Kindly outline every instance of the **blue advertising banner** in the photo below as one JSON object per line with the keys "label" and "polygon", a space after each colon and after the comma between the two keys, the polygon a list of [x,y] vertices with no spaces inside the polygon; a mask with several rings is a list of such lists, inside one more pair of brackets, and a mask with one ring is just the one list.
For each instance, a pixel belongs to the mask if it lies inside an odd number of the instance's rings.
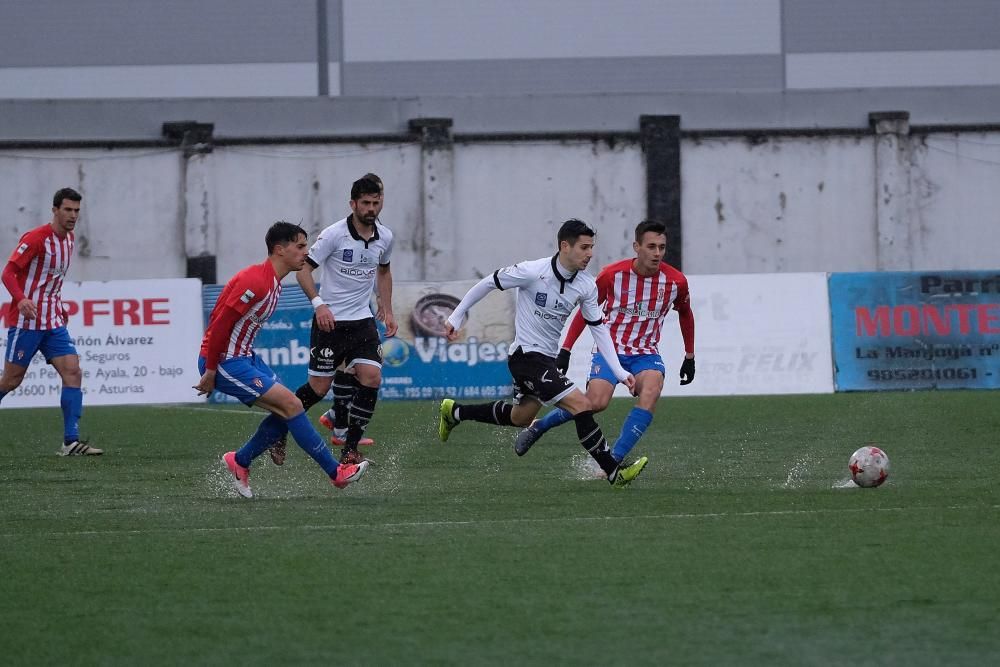
{"label": "blue advertising banner", "polygon": [[829,289],[836,386],[839,391],[864,390],[1000,388],[1000,272],[899,272],[830,274]]}
{"label": "blue advertising banner", "polygon": [[[513,387],[506,363],[508,347],[513,337],[512,295],[505,292],[495,292],[476,305],[460,339],[450,344],[443,336],[443,323],[463,295],[477,281],[456,281],[444,283],[395,283],[393,293],[394,312],[399,328],[396,336],[382,339],[383,377],[380,399],[432,399],[446,396],[461,399],[496,399],[512,395]],[[276,310],[255,340],[255,350],[278,375],[283,384],[294,390],[307,381],[313,307],[297,285],[285,285]],[[205,324],[223,286],[213,285],[203,287],[203,307]],[[230,397],[213,391],[209,402],[236,402]]]}

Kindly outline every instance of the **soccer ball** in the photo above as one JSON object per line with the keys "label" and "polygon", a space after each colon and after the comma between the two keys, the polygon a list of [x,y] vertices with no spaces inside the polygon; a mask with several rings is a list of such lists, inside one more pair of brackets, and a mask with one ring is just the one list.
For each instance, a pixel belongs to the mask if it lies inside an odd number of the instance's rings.
{"label": "soccer ball", "polygon": [[888,477],[890,466],[889,458],[885,452],[877,447],[869,445],[859,449],[851,455],[848,466],[852,479],[857,486],[869,488],[881,485]]}

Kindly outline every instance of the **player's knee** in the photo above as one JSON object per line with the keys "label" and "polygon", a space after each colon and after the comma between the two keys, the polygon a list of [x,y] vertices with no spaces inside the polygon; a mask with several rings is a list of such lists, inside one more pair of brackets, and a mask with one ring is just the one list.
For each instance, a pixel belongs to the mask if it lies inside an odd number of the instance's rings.
{"label": "player's knee", "polygon": [[511,413],[511,419],[512,425],[521,428],[529,426],[533,420],[533,417],[528,415],[518,414],[516,411]]}
{"label": "player's knee", "polygon": [[0,378],[0,391],[7,392],[13,391],[15,389],[20,386],[24,378],[24,372],[19,373],[13,373],[9,374],[5,373]]}
{"label": "player's knee", "polygon": [[64,386],[77,387],[81,386],[82,380],[82,369],[77,365],[76,367],[65,369],[60,373]]}

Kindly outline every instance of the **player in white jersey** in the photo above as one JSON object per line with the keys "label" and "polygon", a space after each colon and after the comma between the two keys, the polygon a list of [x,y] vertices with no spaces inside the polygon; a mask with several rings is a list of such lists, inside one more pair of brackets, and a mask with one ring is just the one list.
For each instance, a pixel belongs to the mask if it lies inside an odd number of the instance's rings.
{"label": "player in white jersey", "polygon": [[509,349],[508,362],[517,393],[513,404],[502,401],[485,404],[459,404],[449,397],[442,401],[439,413],[439,437],[445,442],[454,428],[464,420],[509,426],[528,426],[543,404],[556,404],[573,415],[580,442],[605,473],[614,487],[626,487],[648,463],[645,456],[629,466],[621,467],[612,456],[602,432],[594,419],[590,401],[556,366],[560,335],[565,322],[578,304],[600,350],[614,360],[610,366],[617,380],[632,388],[635,378],[618,364],[613,345],[598,305],[596,282],[585,270],[593,254],[594,231],[580,220],[570,219],[563,224],[558,233],[559,252],[554,256],[520,263],[497,270],[471,288],[447,320],[446,328],[448,341],[456,340],[470,308],[494,289],[517,288],[514,340]]}
{"label": "player in white jersey", "polygon": [[[695,373],[694,350],[694,322],[687,279],[681,271],[663,262],[667,242],[665,225],[661,222],[646,220],[636,226],[633,246],[636,256],[607,265],[597,277],[598,295],[620,364],[635,376],[637,403],[627,417],[612,450],[615,460],[623,461],[652,422],[654,410],[662,390],[666,368],[658,351],[663,321],[671,309],[676,310],[686,354],[680,368],[680,384],[685,385],[693,381]],[[601,351],[593,353],[587,393],[595,412],[603,411],[611,401],[617,381]],[[548,430],[572,419],[572,415],[561,409],[555,409],[517,435],[514,452],[522,456]],[[568,330],[557,359],[557,366],[565,372],[569,365],[570,351],[585,326],[581,315],[577,312]]]}
{"label": "player in white jersey", "polygon": [[[306,267],[296,273],[299,284],[315,308],[310,341],[309,379],[296,392],[306,410],[322,400],[331,387],[336,376],[350,378],[351,399],[347,409],[347,431],[342,436],[335,431],[333,441],[342,443],[341,461],[351,463],[363,460],[357,449],[374,412],[381,380],[381,349],[379,333],[370,305],[373,292],[377,293],[379,308],[378,316],[385,324],[387,336],[395,335],[397,326],[392,309],[392,278],[390,263],[393,246],[393,232],[377,220],[382,204],[382,185],[371,177],[363,177],[352,184],[350,206],[351,214],[323,230],[310,249]],[[317,289],[312,271],[322,266],[321,288]],[[343,363],[354,373],[337,372]]]}
{"label": "player in white jersey", "polygon": [[99,455],[104,452],[79,439],[79,422],[82,415],[82,373],[77,352],[66,327],[68,315],[61,298],[61,288],[72,257],[75,237],[74,232],[80,211],[82,196],[72,188],[62,188],[53,195],[52,221],[23,234],[2,272],[2,282],[12,297],[10,304],[0,304],[0,312],[8,327],[7,351],[0,381],[0,399],[20,386],[33,357],[40,351],[60,376],[62,383],[60,402],[64,424],[64,441],[57,453],[63,456]]}

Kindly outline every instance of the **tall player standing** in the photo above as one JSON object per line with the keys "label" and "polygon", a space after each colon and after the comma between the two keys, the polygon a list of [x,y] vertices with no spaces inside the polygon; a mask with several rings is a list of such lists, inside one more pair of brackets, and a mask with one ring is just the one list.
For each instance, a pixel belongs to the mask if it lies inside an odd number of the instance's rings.
{"label": "tall player standing", "polygon": [[[664,223],[646,220],[636,226],[633,246],[636,256],[607,265],[597,277],[598,299],[603,306],[604,320],[609,328],[619,363],[635,376],[636,405],[627,416],[611,454],[618,462],[623,461],[652,422],[654,410],[662,390],[666,368],[658,351],[663,320],[672,308],[677,311],[686,354],[680,368],[680,385],[686,385],[693,381],[695,373],[694,348],[695,321],[691,306],[687,279],[682,272],[662,261],[667,243]],[[595,412],[603,411],[610,404],[617,381],[600,349],[594,350],[587,392]],[[573,419],[564,409],[555,409],[520,433],[515,444],[516,454],[523,455],[547,430]],[[565,372],[569,364],[571,348],[583,331],[584,319],[579,311],[571,322],[558,357],[558,366]]]}
{"label": "tall player standing", "polygon": [[225,453],[222,460],[233,476],[234,487],[243,497],[253,497],[248,481],[251,462],[289,432],[300,446],[317,462],[338,489],[362,478],[369,464],[365,461],[355,465],[339,464],[319,434],[308,420],[300,400],[280,382],[275,374],[253,349],[254,339],[276,308],[281,291],[281,280],[291,272],[301,269],[305,263],[307,250],[306,233],[301,227],[281,220],[272,225],[264,237],[269,254],[265,262],[242,269],[226,284],[212,311],[200,351],[198,366],[202,376],[195,388],[200,396],[216,390],[236,398],[248,406],[258,406],[272,413],[263,419],[254,435],[238,450]]}
{"label": "tall player standing", "polygon": [[639,474],[648,462],[645,456],[625,467],[613,458],[600,428],[594,419],[590,400],[556,366],[559,337],[564,323],[578,304],[600,350],[607,352],[612,361],[610,369],[616,379],[632,389],[635,379],[613,357],[614,347],[598,305],[595,281],[585,270],[593,254],[595,232],[581,220],[571,219],[562,224],[557,236],[559,250],[556,255],[513,265],[498,270],[472,287],[447,320],[446,331],[449,342],[455,340],[470,308],[494,289],[517,289],[514,339],[510,347],[508,363],[517,393],[513,405],[504,401],[482,404],[459,404],[449,397],[442,401],[439,413],[439,437],[445,442],[454,428],[464,420],[508,426],[527,426],[544,404],[556,404],[574,419],[580,443],[604,472],[613,487],[626,487]]}
{"label": "tall player standing", "polygon": [[[315,312],[311,330],[308,381],[297,389],[296,393],[306,410],[322,400],[337,377],[342,385],[341,401],[346,397],[347,433],[334,431],[333,443],[342,444],[340,461],[351,463],[364,460],[357,450],[374,412],[382,379],[380,335],[370,306],[373,292],[378,292],[378,317],[386,324],[385,336],[394,336],[398,328],[392,309],[392,277],[390,262],[393,245],[393,232],[376,220],[382,207],[382,185],[371,177],[363,177],[352,184],[350,204],[351,214],[323,230],[309,251],[305,266],[296,273],[299,284],[314,306]],[[318,290],[312,271],[322,266],[321,286]],[[349,373],[338,369],[344,362]]]}
{"label": "tall player standing", "polygon": [[7,349],[0,384],[0,400],[19,386],[33,357],[40,351],[62,379],[60,405],[63,413],[64,431],[63,443],[57,453],[63,456],[100,455],[103,451],[79,440],[79,424],[82,414],[82,374],[76,349],[66,327],[68,316],[61,299],[61,288],[72,257],[75,239],[74,230],[80,214],[82,195],[71,188],[62,188],[53,195],[52,221],[24,234],[8,260],[0,278],[12,297],[5,319],[8,328]]}

